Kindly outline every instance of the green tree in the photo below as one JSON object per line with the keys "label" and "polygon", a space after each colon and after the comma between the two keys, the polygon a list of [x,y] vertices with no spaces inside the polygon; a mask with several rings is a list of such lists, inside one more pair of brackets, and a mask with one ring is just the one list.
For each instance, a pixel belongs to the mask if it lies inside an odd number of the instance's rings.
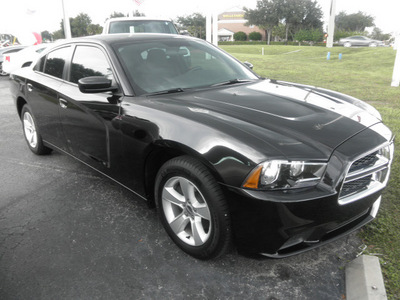
{"label": "green tree", "polygon": [[64,28],[60,29],[56,31],[55,31],[52,33],[54,42],[55,40],[64,39],[65,37],[64,29],[62,29]]}
{"label": "green tree", "polygon": [[[81,13],[74,18],[70,18],[71,33],[72,37],[79,37],[97,34],[100,34],[102,31],[102,27],[98,24],[92,24],[91,18],[85,13]],[[64,27],[63,19],[62,21],[61,19],[60,26],[61,29],[56,31],[52,33],[53,35],[53,40],[56,40],[65,38]]]}
{"label": "green tree", "polygon": [[273,28],[272,32],[272,36],[281,38],[282,40],[286,33],[286,28],[284,24],[283,23],[279,23],[278,25]]}
{"label": "green tree", "polygon": [[245,13],[244,17],[247,21],[246,26],[255,25],[264,30],[265,30],[267,37],[267,43],[269,46],[270,42],[273,28],[279,24],[278,8],[275,0],[257,0],[257,9],[252,9],[244,8]]}
{"label": "green tree", "polygon": [[337,30],[347,31],[360,32],[364,32],[366,28],[367,27],[371,27],[375,25],[374,21],[374,17],[367,15],[364,13],[360,11],[357,13],[350,14],[348,15],[343,11],[341,11],[335,18],[335,25]]}
{"label": "green tree", "polygon": [[293,35],[297,30],[304,29],[322,29],[322,18],[323,14],[321,8],[316,1],[308,0],[275,0],[278,6],[278,15],[280,16],[280,20],[285,24],[286,33],[285,31],[285,40],[288,41],[289,31]]}
{"label": "green tree", "polygon": [[126,15],[120,12],[116,12],[114,11],[110,16],[109,18],[111,19],[112,18],[124,17],[128,17],[128,15]]}
{"label": "green tree", "polygon": [[178,27],[181,29],[187,30],[191,35],[200,38],[205,39],[206,29],[205,30],[206,22],[206,17],[199,13],[193,13],[192,15],[188,16],[182,16],[177,18]]}
{"label": "green tree", "polygon": [[323,40],[324,34],[322,30],[318,28],[316,29],[311,29],[310,32],[310,38],[311,46],[313,43],[322,42]]}
{"label": "green tree", "polygon": [[41,32],[41,34],[43,42],[45,42],[50,41],[50,43],[53,39],[51,33],[49,31],[45,30],[46,31]]}
{"label": "green tree", "polygon": [[293,36],[295,32],[301,29],[306,29],[310,30],[317,29],[322,31],[323,22],[322,21],[323,14],[321,8],[316,1],[310,0],[257,0],[257,8],[253,10],[245,8],[245,18],[248,20],[247,25],[256,25],[265,30],[268,36],[268,44],[275,27],[276,28],[282,22],[285,26],[285,40],[288,41],[289,33]]}
{"label": "green tree", "polygon": [[72,36],[75,37],[80,37],[89,35],[88,30],[88,28],[91,23],[91,19],[88,15],[84,13],[80,13],[79,15],[74,18],[70,18],[71,32]]}
{"label": "green tree", "polygon": [[301,44],[301,42],[308,41],[310,40],[310,32],[309,30],[301,29],[302,30],[298,30],[294,35],[294,39],[299,42],[299,47]]}
{"label": "green tree", "polygon": [[101,34],[103,30],[103,27],[98,24],[89,24],[87,28],[87,31],[88,35],[92,35]]}
{"label": "green tree", "polygon": [[390,34],[384,34],[380,28],[376,27],[375,26],[370,36],[373,39],[379,40],[383,41],[388,40],[392,37],[391,36]]}
{"label": "green tree", "polygon": [[145,15],[145,14],[140,12],[137,10],[136,9],[133,13],[133,16],[136,17],[144,17]]}

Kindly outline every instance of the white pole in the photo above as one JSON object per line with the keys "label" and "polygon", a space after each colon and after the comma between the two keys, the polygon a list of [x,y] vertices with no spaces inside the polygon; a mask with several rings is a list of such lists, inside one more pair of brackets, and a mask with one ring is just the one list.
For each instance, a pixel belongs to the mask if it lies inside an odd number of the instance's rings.
{"label": "white pole", "polygon": [[210,44],[212,41],[212,17],[211,13],[207,13],[206,18],[206,39]]}
{"label": "white pole", "polygon": [[218,15],[219,14],[215,13],[213,15],[213,44],[216,46],[218,46]]}
{"label": "white pole", "polygon": [[335,23],[335,16],[336,4],[336,0],[331,0],[331,4],[329,21],[328,28],[328,34],[326,47],[328,48],[332,48],[333,46],[334,35]]}
{"label": "white pole", "polygon": [[399,87],[400,83],[400,53],[399,49],[400,43],[400,35],[397,35],[396,37],[394,50],[395,48],[397,52],[394,65],[392,80],[391,85],[393,87]]}
{"label": "white pole", "polygon": [[65,37],[66,39],[70,39],[72,37],[71,33],[71,29],[70,24],[69,17],[65,9],[64,2],[64,0],[62,0],[62,5],[64,21],[64,27]]}

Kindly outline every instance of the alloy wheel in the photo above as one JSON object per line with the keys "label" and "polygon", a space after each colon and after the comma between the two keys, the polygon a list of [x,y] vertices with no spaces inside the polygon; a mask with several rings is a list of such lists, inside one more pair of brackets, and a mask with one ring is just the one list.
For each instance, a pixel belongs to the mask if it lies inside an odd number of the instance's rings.
{"label": "alloy wheel", "polygon": [[205,244],[210,236],[212,227],[211,216],[207,202],[195,184],[183,177],[177,176],[169,179],[165,184],[162,191],[162,207],[167,223],[175,234],[182,241],[188,245],[193,246],[201,246]]}
{"label": "alloy wheel", "polygon": [[38,141],[37,135],[36,128],[34,121],[30,113],[26,111],[23,117],[23,125],[26,139],[31,148],[36,148]]}

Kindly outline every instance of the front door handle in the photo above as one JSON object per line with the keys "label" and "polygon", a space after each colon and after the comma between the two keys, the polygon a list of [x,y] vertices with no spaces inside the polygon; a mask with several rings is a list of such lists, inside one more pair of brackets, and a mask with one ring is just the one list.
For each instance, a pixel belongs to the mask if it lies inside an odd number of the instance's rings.
{"label": "front door handle", "polygon": [[67,107],[68,101],[62,98],[59,98],[59,103],[62,108],[66,109]]}

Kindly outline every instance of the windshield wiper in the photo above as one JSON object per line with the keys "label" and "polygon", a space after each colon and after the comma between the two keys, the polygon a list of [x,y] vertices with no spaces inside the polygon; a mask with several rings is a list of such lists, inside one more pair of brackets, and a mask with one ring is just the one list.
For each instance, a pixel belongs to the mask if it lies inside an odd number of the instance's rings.
{"label": "windshield wiper", "polygon": [[146,94],[146,96],[161,95],[165,94],[169,94],[183,92],[185,91],[181,88],[172,88],[174,89],[165,90],[157,92],[150,93]]}
{"label": "windshield wiper", "polygon": [[210,86],[217,86],[230,85],[240,83],[250,82],[252,80],[240,79],[233,79],[226,81],[219,83],[217,83]]}

